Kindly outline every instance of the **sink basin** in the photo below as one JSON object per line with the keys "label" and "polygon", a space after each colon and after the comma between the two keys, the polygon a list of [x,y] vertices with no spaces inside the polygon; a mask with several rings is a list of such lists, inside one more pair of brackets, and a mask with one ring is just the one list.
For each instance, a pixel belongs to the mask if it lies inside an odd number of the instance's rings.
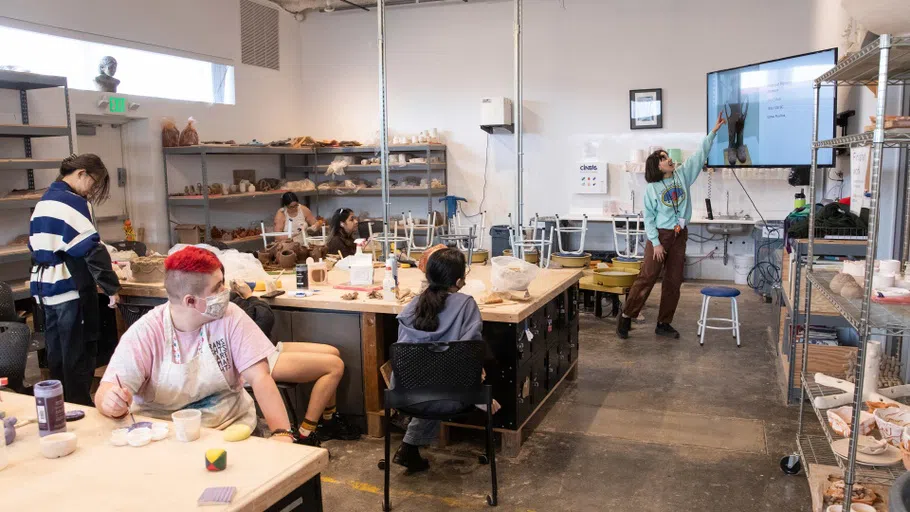
{"label": "sink basin", "polygon": [[709,233],[732,236],[740,236],[750,234],[754,228],[754,221],[749,217],[743,217],[732,215],[715,215],[713,220],[736,221],[742,221],[742,223],[711,223],[706,225],[706,229]]}

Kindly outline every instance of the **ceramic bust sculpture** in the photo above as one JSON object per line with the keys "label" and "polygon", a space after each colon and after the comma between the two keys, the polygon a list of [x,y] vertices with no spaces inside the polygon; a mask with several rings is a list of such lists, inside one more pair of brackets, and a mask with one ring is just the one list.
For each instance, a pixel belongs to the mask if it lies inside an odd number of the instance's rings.
{"label": "ceramic bust sculpture", "polygon": [[116,59],[110,56],[104,56],[99,65],[99,74],[94,80],[97,90],[104,92],[117,92],[117,88],[121,80],[114,78],[117,68],[117,63]]}

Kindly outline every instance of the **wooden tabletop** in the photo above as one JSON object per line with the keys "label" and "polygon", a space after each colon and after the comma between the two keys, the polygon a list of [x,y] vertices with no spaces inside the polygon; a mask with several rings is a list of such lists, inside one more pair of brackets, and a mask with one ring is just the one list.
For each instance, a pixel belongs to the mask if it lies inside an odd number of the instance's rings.
{"label": "wooden tabletop", "polygon": [[[360,292],[357,300],[349,301],[340,299],[348,290],[334,289],[335,285],[349,283],[349,272],[337,269],[328,272],[329,284],[325,286],[311,286],[317,293],[310,297],[295,297],[291,294],[296,290],[296,278],[293,274],[281,276],[282,287],[287,293],[274,299],[266,299],[272,306],[387,314],[399,314],[405,306],[394,302],[367,298],[368,292]],[[530,299],[526,301],[480,307],[483,321],[514,323],[522,320],[581,279],[582,271],[575,269],[542,269],[529,288]],[[126,282],[120,292],[121,296],[166,297],[162,285],[147,285]],[[492,267],[488,265],[473,265],[467,279],[468,283],[478,281],[485,286],[485,291],[473,294],[478,301],[492,289],[490,275]],[[425,276],[417,268],[399,269],[400,288],[408,288],[415,293],[420,293]],[[385,272],[383,268],[374,271],[374,285],[381,285]]]}
{"label": "wooden tabletop", "polygon": [[[203,429],[201,439],[190,443],[177,442],[172,429],[167,439],[139,448],[114,446],[109,443],[110,431],[128,423],[105,418],[94,409],[68,404],[66,410],[85,410],[85,419],[67,424],[68,430],[78,436],[78,448],[73,454],[59,459],[45,459],[40,453],[37,423],[20,427],[15,442],[8,447],[9,466],[0,471],[0,494],[4,510],[79,510],[94,509],[136,511],[162,511],[199,510],[197,499],[207,487],[235,486],[238,490],[231,505],[204,508],[213,511],[257,511],[266,509],[325,469],[328,464],[328,452],[324,449],[284,443],[253,437],[238,443],[224,442],[220,431]],[[36,417],[34,397],[0,391],[0,410],[20,419]],[[211,473],[205,469],[205,450],[222,447],[227,453],[227,470]]]}

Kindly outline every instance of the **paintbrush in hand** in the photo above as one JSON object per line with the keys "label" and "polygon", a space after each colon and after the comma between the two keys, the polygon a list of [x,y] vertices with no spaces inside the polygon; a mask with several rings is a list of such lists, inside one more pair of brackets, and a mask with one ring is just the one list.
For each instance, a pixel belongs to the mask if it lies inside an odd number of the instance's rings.
{"label": "paintbrush in hand", "polygon": [[[133,415],[133,414],[129,408],[129,404],[128,407],[128,411],[132,421],[132,424],[135,425],[136,423],[135,419]],[[116,379],[119,387],[122,389],[123,387],[118,375],[115,374]]]}

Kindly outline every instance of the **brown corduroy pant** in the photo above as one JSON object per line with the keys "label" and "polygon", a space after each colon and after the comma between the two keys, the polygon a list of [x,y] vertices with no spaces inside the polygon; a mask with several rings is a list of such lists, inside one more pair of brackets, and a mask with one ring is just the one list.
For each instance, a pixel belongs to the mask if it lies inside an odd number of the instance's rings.
{"label": "brown corduroy pant", "polygon": [[659,240],[665,251],[665,257],[663,263],[654,259],[653,245],[649,240],[646,246],[644,259],[641,271],[631,288],[626,303],[623,308],[623,314],[632,318],[636,318],[647,301],[653,287],[660,275],[662,269],[665,269],[662,287],[659,311],[657,323],[671,323],[673,319],[680,297],[680,289],[683,279],[688,230],[684,229],[677,233],[673,230],[665,229],[658,229]]}

